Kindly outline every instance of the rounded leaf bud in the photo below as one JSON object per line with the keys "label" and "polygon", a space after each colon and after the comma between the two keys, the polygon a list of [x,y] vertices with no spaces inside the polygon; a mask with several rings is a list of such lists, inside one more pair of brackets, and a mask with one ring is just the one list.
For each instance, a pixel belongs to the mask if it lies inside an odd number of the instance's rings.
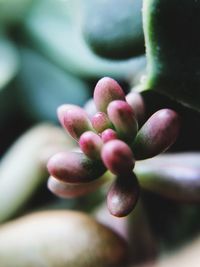
{"label": "rounded leaf bud", "polygon": [[103,145],[101,156],[104,163],[107,168],[113,173],[118,175],[132,171],[132,170],[134,166],[134,161],[133,154],[131,150],[127,144],[120,140],[112,140]]}
{"label": "rounded leaf bud", "polygon": [[92,159],[99,159],[100,157],[101,150],[103,143],[103,142],[100,136],[97,134],[91,131],[86,131],[88,132],[83,133],[80,138],[79,141],[79,145],[82,151],[83,151],[85,155]]}
{"label": "rounded leaf bud", "polygon": [[73,105],[63,105],[59,107],[57,112],[58,114],[59,121],[60,121],[62,125],[75,140],[78,140],[81,134],[86,131],[91,130],[91,124],[87,114],[81,107]]}
{"label": "rounded leaf bud", "polygon": [[114,100],[125,100],[125,95],[120,85],[113,79],[108,77],[103,77],[105,78],[100,79],[96,85],[95,89],[94,90],[94,101],[98,111],[106,112],[107,111],[107,107],[110,102]]}
{"label": "rounded leaf bud", "polygon": [[91,120],[93,128],[97,131],[96,132],[100,133],[104,131],[105,129],[113,127],[112,126],[112,125],[107,115],[105,114],[107,113],[101,112],[97,112],[92,118]]}
{"label": "rounded leaf bud", "polygon": [[161,109],[152,115],[142,127],[138,133],[135,140],[133,147],[135,158],[139,160],[149,158],[161,153],[168,149],[175,141],[178,135],[180,128],[180,118],[178,114],[174,111],[169,109]]}
{"label": "rounded leaf bud", "polygon": [[118,137],[116,131],[115,131],[112,129],[108,129],[104,130],[101,134],[101,138],[104,143],[108,143],[106,142],[113,140],[118,139]]}
{"label": "rounded leaf bud", "polygon": [[133,141],[135,136],[136,136],[138,128],[138,124],[133,110],[129,104],[127,102],[119,100],[115,100],[110,103],[107,109],[108,113],[108,116],[110,120],[113,124],[119,136],[119,137],[128,142]]}
{"label": "rounded leaf bud", "polygon": [[118,176],[111,186],[107,195],[107,205],[109,210],[111,214],[117,217],[123,217],[128,215],[134,208],[137,202],[139,195],[140,190],[137,178],[133,172],[131,172],[124,175],[122,175]]}
{"label": "rounded leaf bud", "polygon": [[72,183],[82,183],[91,181],[96,179],[103,175],[103,174],[106,170],[105,167],[101,161],[95,161],[88,158],[82,153],[78,152],[60,152],[51,157],[48,162],[47,167],[50,174],[52,176],[62,181]]}

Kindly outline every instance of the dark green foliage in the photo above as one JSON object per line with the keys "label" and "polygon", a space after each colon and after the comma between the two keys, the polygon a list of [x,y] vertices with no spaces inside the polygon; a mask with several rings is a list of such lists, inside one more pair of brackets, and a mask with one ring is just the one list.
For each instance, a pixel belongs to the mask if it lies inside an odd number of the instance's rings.
{"label": "dark green foliage", "polygon": [[129,58],[144,53],[144,41],[142,25],[142,0],[112,0],[108,1],[96,0],[86,0],[83,5],[84,9],[83,32],[86,40],[89,45],[94,52],[101,56],[109,58],[118,59]]}
{"label": "dark green foliage", "polygon": [[200,21],[200,1],[193,0],[187,1],[189,0],[146,0],[144,3],[144,11],[143,15],[144,21],[144,29],[146,42],[148,66],[148,74],[147,81],[144,85],[146,89],[154,89],[185,105],[197,110],[200,111],[200,92],[199,88],[200,84],[200,37],[199,33]]}

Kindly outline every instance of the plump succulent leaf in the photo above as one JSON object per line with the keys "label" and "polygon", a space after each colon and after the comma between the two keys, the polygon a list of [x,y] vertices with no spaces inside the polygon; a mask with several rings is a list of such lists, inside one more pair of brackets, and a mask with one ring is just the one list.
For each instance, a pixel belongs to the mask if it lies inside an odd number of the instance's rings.
{"label": "plump succulent leaf", "polygon": [[111,186],[108,193],[107,198],[107,205],[109,210],[111,214],[117,217],[123,217],[129,214],[134,208],[137,202],[139,195],[139,185],[137,181],[137,178],[133,172],[130,172],[130,173],[122,175],[116,177],[116,179]]}
{"label": "plump succulent leaf", "polygon": [[82,184],[84,183],[77,184],[67,183],[59,180],[52,176],[50,176],[48,180],[48,185],[47,183],[48,188],[52,193],[61,198],[65,198],[67,199],[71,198],[75,198],[83,196],[88,194],[96,190],[103,184],[106,182],[106,176],[104,176],[96,180],[86,183]]}
{"label": "plump succulent leaf", "polygon": [[142,85],[146,89],[153,89],[168,96],[173,99],[183,104],[199,111],[200,111],[200,92],[199,88],[200,84],[200,38],[198,30],[200,26],[200,2],[195,0],[187,1],[189,0],[175,0],[171,1],[167,0],[145,0],[143,8],[143,20],[145,37],[148,71],[146,83]]}
{"label": "plump succulent leaf", "polygon": [[133,145],[133,149],[135,157],[138,160],[144,159],[148,158],[153,157],[167,150],[175,141],[179,133],[181,123],[180,116],[174,111],[170,109],[161,109],[153,114],[146,122],[139,131],[136,137]]}
{"label": "plump succulent leaf", "polygon": [[124,174],[128,172],[129,173],[131,172],[134,166],[134,159],[133,154],[129,146],[124,142],[120,140],[113,140],[106,142],[103,146],[101,153],[101,157],[106,167],[113,173],[117,175]]}
{"label": "plump succulent leaf", "polygon": [[137,133],[138,128],[138,124],[134,111],[130,105],[125,101],[120,100],[116,100],[111,102],[108,106],[107,110],[108,116],[110,120],[113,124],[120,138],[130,143],[132,143]]}
{"label": "plump succulent leaf", "polygon": [[97,131],[95,132],[101,133],[108,128],[111,128],[112,126],[112,124],[109,119],[106,113],[102,112],[97,112],[91,119],[92,124],[93,128]]}
{"label": "plump succulent leaf", "polygon": [[64,129],[66,129],[69,134],[76,140],[78,140],[83,133],[92,129],[92,127],[88,116],[84,109],[78,106],[69,104],[68,106],[67,104],[65,105],[66,104],[62,105],[57,109],[57,114],[60,122]]}
{"label": "plump succulent leaf", "polygon": [[101,149],[103,145],[103,142],[100,136],[97,134],[91,131],[85,131],[81,136],[79,140],[79,146],[86,156],[87,156],[92,159],[100,159]]}
{"label": "plump succulent leaf", "polygon": [[83,153],[79,152],[61,152],[56,154],[49,159],[47,167],[50,174],[56,178],[62,181],[72,183],[81,183],[93,181],[103,175],[106,170],[104,165],[103,164],[100,160],[92,160],[85,156]]}
{"label": "plump succulent leaf", "polygon": [[186,152],[184,153],[180,153],[166,154],[160,155],[151,159],[136,162],[135,171],[137,175],[141,187],[147,190],[158,194],[165,197],[175,200],[179,202],[192,203],[200,203],[200,154],[197,152],[190,153]]}
{"label": "plump succulent leaf", "polygon": [[144,41],[142,25],[142,0],[112,0],[108,1],[96,0],[87,0],[83,2],[83,15],[82,30],[86,41],[90,48],[97,54],[106,58],[121,59],[125,58],[129,58],[140,54],[144,52]]}
{"label": "plump succulent leaf", "polygon": [[98,81],[95,87],[93,96],[95,104],[98,110],[103,112],[107,112],[107,108],[110,102],[116,100],[125,100],[125,95],[122,88],[121,87],[115,80],[109,77],[104,77]]}
{"label": "plump succulent leaf", "polygon": [[109,129],[104,130],[101,134],[102,141],[105,143],[112,140],[118,139],[118,137],[116,131],[112,130],[114,129],[107,128]]}

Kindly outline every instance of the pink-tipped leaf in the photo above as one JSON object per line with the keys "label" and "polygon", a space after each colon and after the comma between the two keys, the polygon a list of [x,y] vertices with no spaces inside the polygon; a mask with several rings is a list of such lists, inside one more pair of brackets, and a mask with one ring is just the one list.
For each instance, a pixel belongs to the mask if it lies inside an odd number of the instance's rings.
{"label": "pink-tipped leaf", "polygon": [[102,149],[103,142],[100,136],[97,134],[91,131],[85,131],[80,137],[79,141],[79,145],[81,149],[84,153],[87,156],[92,159],[100,159],[101,147]]}
{"label": "pink-tipped leaf", "polygon": [[109,119],[113,124],[120,138],[128,142],[132,142],[134,139],[137,133],[138,128],[138,124],[133,110],[129,104],[125,101],[119,100],[115,100],[110,103],[107,109]]}
{"label": "pink-tipped leaf", "polygon": [[101,154],[102,159],[106,167],[113,173],[117,175],[118,175],[131,172],[134,166],[134,159],[132,151],[126,143],[120,140],[111,140],[103,145],[102,151]]}
{"label": "pink-tipped leaf", "polygon": [[133,147],[135,158],[139,160],[153,157],[167,150],[175,141],[179,133],[181,123],[180,116],[174,111],[170,109],[161,109],[152,115],[142,127],[139,131],[136,137]]}
{"label": "pink-tipped leaf", "polygon": [[94,96],[93,96],[95,104],[97,108],[97,110],[104,112],[108,111],[107,110],[107,107],[110,102],[114,100],[125,100],[125,95],[120,85],[113,79],[108,77],[103,77],[105,78],[100,79],[96,85],[95,89],[94,90]]}
{"label": "pink-tipped leaf", "polygon": [[113,131],[115,130],[109,128],[109,129],[104,130],[101,134],[101,136],[103,143],[107,143],[109,141],[113,140],[118,139],[118,137],[116,131]]}
{"label": "pink-tipped leaf", "polygon": [[53,176],[58,179],[65,182],[74,183],[83,183],[87,182],[92,181],[102,176],[106,169],[102,162],[100,160],[96,161],[90,159],[80,152],[59,152],[50,158],[47,165],[48,170],[51,176]]}
{"label": "pink-tipped leaf", "polygon": [[100,133],[104,131],[105,129],[113,127],[112,126],[112,124],[109,119],[106,113],[102,112],[97,112],[92,118],[91,120],[93,128],[94,128],[96,132]]}
{"label": "pink-tipped leaf", "polygon": [[134,208],[137,202],[139,195],[140,190],[137,178],[133,172],[130,172],[130,173],[123,175],[118,176],[111,186],[107,195],[107,206],[111,214],[117,217],[123,217],[128,215]]}
{"label": "pink-tipped leaf", "polygon": [[61,124],[75,140],[78,140],[83,132],[87,131],[92,129],[90,121],[86,112],[81,107],[73,105],[63,105],[59,107],[57,111],[58,117]]}

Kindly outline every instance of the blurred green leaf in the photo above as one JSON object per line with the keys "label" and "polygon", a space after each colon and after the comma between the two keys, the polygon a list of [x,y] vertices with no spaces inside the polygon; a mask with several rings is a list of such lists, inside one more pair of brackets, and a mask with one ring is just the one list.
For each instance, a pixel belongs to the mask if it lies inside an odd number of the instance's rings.
{"label": "blurred green leaf", "polygon": [[[9,40],[2,36],[0,38],[0,90],[6,86],[13,78],[16,74],[19,68],[19,58],[17,49],[14,46]],[[1,98],[1,94],[0,96]]]}
{"label": "blurred green leaf", "polygon": [[23,19],[26,12],[33,1],[34,0],[0,0],[0,22],[6,24],[15,23]]}
{"label": "blurred green leaf", "polygon": [[136,73],[145,67],[145,56],[140,56],[125,60],[121,60],[115,61],[101,58],[92,52],[86,43],[80,29],[81,17],[82,17],[81,2],[80,0],[68,1],[62,1],[62,6],[59,1],[48,0],[50,1],[45,0],[36,4],[26,21],[26,31],[32,43],[34,43],[40,51],[60,66],[69,71],[79,76],[94,78],[105,76],[110,76],[120,78],[129,78]]}
{"label": "blurred green leaf", "polygon": [[14,216],[25,206],[26,206],[36,191],[45,184],[47,180],[48,176],[46,168],[47,159],[57,150],[52,149],[52,147],[61,149],[62,146],[66,149],[73,147],[64,131],[60,127],[56,127],[51,124],[45,124],[43,123],[31,128],[18,138],[4,155],[0,162],[0,224]]}
{"label": "blurred green leaf", "polygon": [[182,0],[180,5],[180,0],[175,0],[171,1],[167,0],[144,0],[143,14],[144,28],[146,47],[147,48],[148,72],[147,78],[145,84],[143,85],[145,89],[152,89],[166,95],[182,104],[198,111],[200,111],[200,50],[200,39],[199,35],[200,19],[200,1],[194,1]]}
{"label": "blurred green leaf", "polygon": [[87,83],[80,79],[60,69],[38,54],[30,50],[26,49],[21,49],[22,62],[22,66],[21,71],[19,77],[19,98],[26,112],[33,118],[37,120],[44,120],[57,121],[56,110],[58,106],[62,104],[69,103],[80,105],[83,105],[90,95],[89,91],[89,87]]}
{"label": "blurred green leaf", "polygon": [[107,1],[97,0],[86,0],[82,2],[83,8],[83,23],[82,21],[83,29],[83,33],[87,42],[93,51],[101,56],[108,58],[119,59],[128,58],[139,55],[144,53],[144,42],[142,22],[142,0],[111,0]]}

